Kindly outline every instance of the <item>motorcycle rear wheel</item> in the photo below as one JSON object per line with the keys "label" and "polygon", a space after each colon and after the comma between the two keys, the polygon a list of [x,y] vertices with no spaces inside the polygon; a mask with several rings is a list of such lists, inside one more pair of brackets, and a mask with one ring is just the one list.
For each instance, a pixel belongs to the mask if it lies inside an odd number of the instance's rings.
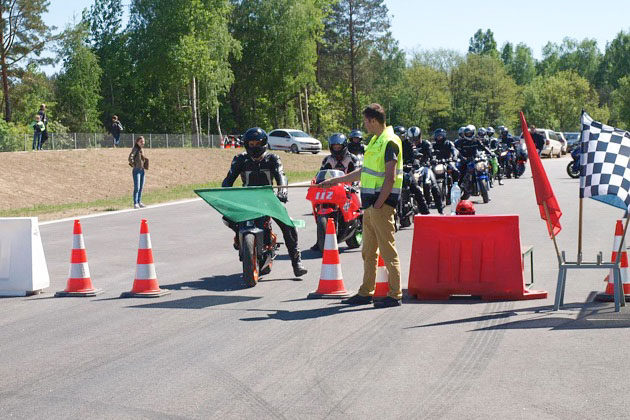
{"label": "motorcycle rear wheel", "polygon": [[566,170],[568,175],[572,178],[575,179],[579,178],[580,176],[580,171],[574,171],[573,168],[574,162],[570,162],[567,166]]}
{"label": "motorcycle rear wheel", "polygon": [[248,287],[252,287],[256,286],[259,277],[258,268],[257,254],[255,242],[255,235],[251,234],[248,234],[243,237],[242,247],[243,259],[242,257],[243,273],[243,279]]}

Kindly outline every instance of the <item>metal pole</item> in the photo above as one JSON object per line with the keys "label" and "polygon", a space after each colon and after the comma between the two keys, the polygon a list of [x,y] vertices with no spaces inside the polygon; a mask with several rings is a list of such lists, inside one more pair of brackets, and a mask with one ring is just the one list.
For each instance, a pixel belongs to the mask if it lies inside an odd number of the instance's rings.
{"label": "metal pole", "polygon": [[182,134],[182,148],[184,148],[184,134]]}
{"label": "metal pole", "polygon": [[582,259],[582,236],[583,214],[583,198],[580,198],[579,205],[579,220],[578,241],[578,253],[577,258],[578,264],[581,263]]}
{"label": "metal pole", "polygon": [[95,144],[94,147],[97,148],[97,133],[94,133]]}
{"label": "metal pole", "polygon": [[52,150],[55,150],[54,135],[54,133],[50,133],[51,140],[52,146]]}
{"label": "metal pole", "polygon": [[546,216],[547,225],[548,229],[551,234],[558,260],[561,265],[563,263],[559,250],[557,242],[555,233],[554,233],[552,225],[551,226],[550,215],[549,210],[546,202],[543,202],[543,206]]}
{"label": "metal pole", "polygon": [[77,134],[75,131],[73,138],[74,136],[74,148],[76,151],[77,147],[77,135],[75,134]]}
{"label": "metal pole", "polygon": [[24,151],[27,151],[27,141],[28,135],[26,132],[24,135]]}
{"label": "metal pole", "polygon": [[168,133],[166,133],[166,146],[167,150],[169,146],[168,136]]}
{"label": "metal pole", "polygon": [[135,144],[135,135],[136,134],[132,133],[132,148]]}
{"label": "metal pole", "polygon": [[152,135],[153,134],[149,133],[149,148],[152,148]]}

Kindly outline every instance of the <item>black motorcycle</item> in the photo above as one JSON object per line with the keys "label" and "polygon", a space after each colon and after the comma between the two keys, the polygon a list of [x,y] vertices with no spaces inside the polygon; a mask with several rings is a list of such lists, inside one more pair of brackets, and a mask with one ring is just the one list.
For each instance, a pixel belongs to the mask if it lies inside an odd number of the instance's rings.
{"label": "black motorcycle", "polygon": [[416,169],[411,165],[404,165],[403,185],[400,199],[398,201],[395,214],[396,228],[402,228],[411,226],[414,216],[420,212],[415,198],[410,190],[410,177],[418,177],[417,169]]}
{"label": "black motorcycle", "polygon": [[575,147],[571,152],[571,156],[573,160],[567,166],[566,170],[568,175],[572,178],[576,179],[580,177],[580,158],[581,154],[580,151],[580,147]]}
{"label": "black motorcycle", "polygon": [[238,232],[235,245],[238,249],[239,253],[239,258],[242,262],[243,270],[243,278],[246,284],[250,287],[256,286],[260,276],[268,274],[271,272],[273,261],[280,246],[275,235],[271,229],[271,217],[263,217],[238,223]]}
{"label": "black motorcycle", "polygon": [[450,168],[450,160],[443,159],[435,161],[432,167],[432,170],[435,176],[436,181],[438,190],[443,203],[443,207],[450,205],[450,191],[453,183],[452,172]]}
{"label": "black motorcycle", "polygon": [[487,159],[484,153],[478,153],[475,158],[464,161],[462,165],[462,170],[466,172],[461,182],[462,195],[462,199],[466,200],[471,196],[481,196],[484,203],[488,203],[490,201],[489,196],[489,180]]}

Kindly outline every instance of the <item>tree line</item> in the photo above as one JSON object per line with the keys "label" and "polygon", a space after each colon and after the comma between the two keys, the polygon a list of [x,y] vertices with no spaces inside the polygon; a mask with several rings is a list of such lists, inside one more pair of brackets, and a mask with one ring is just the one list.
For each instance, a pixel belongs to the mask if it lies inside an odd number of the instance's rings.
{"label": "tree line", "polygon": [[[112,115],[118,115],[128,132],[177,133],[238,133],[251,126],[301,128],[321,138],[335,131],[346,132],[361,125],[361,107],[370,102],[381,102],[388,111],[390,122],[407,126],[418,125],[426,131],[441,127],[452,129],[468,124],[516,127],[518,110],[523,109],[531,123],[564,131],[577,131],[580,111],[584,108],[595,118],[623,128],[630,128],[630,31],[621,31],[601,52],[595,39],[565,39],[560,43],[547,42],[538,61],[527,44],[506,42],[499,48],[491,29],[480,29],[471,36],[467,54],[445,49],[429,49],[406,53],[392,36],[389,12],[383,0],[131,0],[127,6],[120,0],[96,0],[83,13],[81,19],[54,36],[42,17],[49,5],[48,0],[13,0],[0,5],[0,22],[3,26],[0,50],[3,112],[0,133],[27,132],[40,103],[46,103],[52,131],[99,132],[109,129]],[[48,77],[40,68],[51,61],[40,54],[51,47],[61,65],[58,73]]]}

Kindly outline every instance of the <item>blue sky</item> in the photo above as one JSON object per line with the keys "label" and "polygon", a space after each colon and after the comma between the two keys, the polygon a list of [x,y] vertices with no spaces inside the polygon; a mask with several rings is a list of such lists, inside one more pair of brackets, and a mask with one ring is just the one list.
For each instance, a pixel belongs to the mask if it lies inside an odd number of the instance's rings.
{"label": "blue sky", "polygon": [[[469,39],[478,28],[493,30],[499,48],[506,40],[515,43],[523,42],[532,47],[535,57],[540,58],[542,48],[548,41],[559,42],[566,36],[581,40],[587,37],[597,39],[601,50],[622,30],[630,31],[630,0],[600,0],[596,1],[578,0],[531,0],[527,1],[479,0],[475,2],[460,0],[385,0],[392,16],[392,32],[404,50],[446,48],[466,52]],[[50,0],[49,12],[46,17],[47,24],[57,26],[60,30],[75,17],[80,18],[82,10],[92,4],[92,0]]]}

